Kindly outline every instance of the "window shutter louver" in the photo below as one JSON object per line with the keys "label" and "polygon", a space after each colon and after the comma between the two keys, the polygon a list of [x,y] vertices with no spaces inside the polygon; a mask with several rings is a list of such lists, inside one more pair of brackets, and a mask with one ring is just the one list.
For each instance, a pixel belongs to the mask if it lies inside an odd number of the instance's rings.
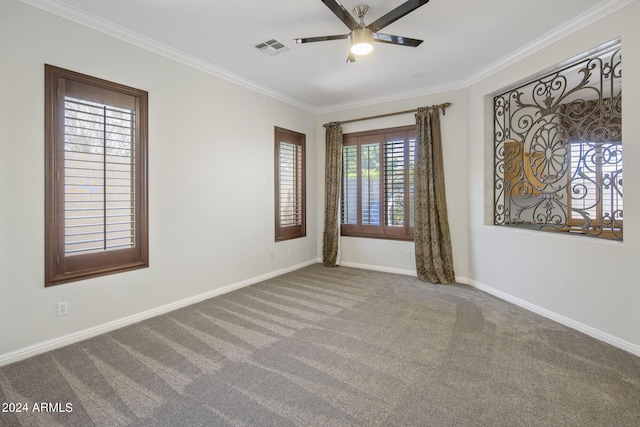
{"label": "window shutter louver", "polygon": [[362,225],[380,225],[381,210],[380,201],[380,143],[361,144],[361,177],[362,187],[361,191],[362,203],[361,209],[362,213]]}
{"label": "window shutter louver", "polygon": [[384,169],[385,173],[385,201],[386,209],[385,225],[389,226],[400,227],[405,226],[407,219],[409,219],[409,225],[413,228],[413,179],[415,144],[415,139],[403,138],[394,138],[385,143],[384,159],[385,165]]}
{"label": "window shutter louver", "polygon": [[403,226],[405,218],[405,206],[404,202],[405,196],[405,144],[403,140],[397,140],[384,143],[384,154],[385,186],[384,191],[386,210],[385,221],[385,225],[390,226]]}
{"label": "window shutter louver", "polygon": [[358,224],[358,218],[358,146],[343,146],[343,169],[342,192],[342,209],[341,216],[343,224]]}
{"label": "window shutter louver", "polygon": [[79,254],[133,247],[135,243],[135,202],[134,111],[78,99],[71,97],[65,97],[64,156],[64,255]]}
{"label": "window shutter louver", "polygon": [[306,236],[305,189],[305,168],[304,135],[276,127],[275,132],[275,217],[276,241]]}
{"label": "window shutter louver", "polygon": [[414,182],[415,160],[415,138],[409,138],[409,163],[408,167],[409,171],[408,183],[409,187],[409,219],[410,217],[409,226],[412,230],[414,226]]}
{"label": "window shutter louver", "polygon": [[280,186],[280,226],[300,225],[302,222],[302,211],[301,188],[302,174],[301,155],[302,147],[284,142],[280,144],[280,178],[279,182]]}

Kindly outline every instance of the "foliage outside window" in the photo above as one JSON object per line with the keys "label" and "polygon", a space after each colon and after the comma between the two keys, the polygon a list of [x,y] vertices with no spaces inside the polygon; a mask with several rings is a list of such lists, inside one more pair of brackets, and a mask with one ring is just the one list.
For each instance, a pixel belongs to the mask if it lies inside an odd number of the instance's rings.
{"label": "foliage outside window", "polygon": [[45,235],[45,286],[140,268],[148,267],[147,160],[147,92],[51,66],[45,65],[45,144],[46,148]]}
{"label": "foliage outside window", "polygon": [[275,241],[292,239],[306,236],[305,165],[305,135],[276,126],[275,131]]}
{"label": "foliage outside window", "polygon": [[352,236],[407,240],[413,240],[413,181],[415,142],[415,126],[402,127],[347,134],[343,136],[343,159],[341,233],[344,236]]}
{"label": "foliage outside window", "polygon": [[623,240],[623,211],[622,72],[620,42],[618,40],[602,46],[556,71],[544,75],[496,96],[494,100],[495,175],[494,184],[494,224],[568,233],[619,240]]}

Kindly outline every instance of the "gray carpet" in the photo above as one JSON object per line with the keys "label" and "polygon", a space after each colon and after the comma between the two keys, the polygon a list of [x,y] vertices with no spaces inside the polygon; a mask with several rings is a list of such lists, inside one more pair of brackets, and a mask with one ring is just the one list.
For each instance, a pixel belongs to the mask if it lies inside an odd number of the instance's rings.
{"label": "gray carpet", "polygon": [[412,277],[341,267],[334,270],[315,265],[237,291],[20,362],[0,368],[0,403],[26,403],[30,412],[0,414],[1,426],[484,426],[640,426],[640,358],[463,285],[429,285]]}

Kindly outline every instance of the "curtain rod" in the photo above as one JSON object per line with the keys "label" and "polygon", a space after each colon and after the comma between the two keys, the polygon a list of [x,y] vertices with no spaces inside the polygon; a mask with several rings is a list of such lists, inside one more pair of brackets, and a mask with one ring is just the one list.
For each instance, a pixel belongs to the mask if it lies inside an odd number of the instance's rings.
{"label": "curtain rod", "polygon": [[[381,118],[398,115],[410,113],[419,111],[417,109],[411,109],[413,110],[408,110],[397,112],[378,115],[346,120],[338,122],[342,124],[354,122],[374,119]],[[453,104],[449,102],[445,103],[431,106],[428,108],[438,108],[442,109],[443,115],[445,115],[445,109]],[[327,126],[331,123],[326,123],[322,126]]]}

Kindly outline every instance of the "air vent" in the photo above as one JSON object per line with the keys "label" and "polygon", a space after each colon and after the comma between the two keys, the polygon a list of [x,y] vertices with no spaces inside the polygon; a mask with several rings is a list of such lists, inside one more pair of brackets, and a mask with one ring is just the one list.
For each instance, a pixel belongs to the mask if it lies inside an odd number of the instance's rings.
{"label": "air vent", "polygon": [[254,46],[264,54],[270,57],[279,54],[283,53],[289,50],[286,46],[274,39],[272,39],[258,44]]}

